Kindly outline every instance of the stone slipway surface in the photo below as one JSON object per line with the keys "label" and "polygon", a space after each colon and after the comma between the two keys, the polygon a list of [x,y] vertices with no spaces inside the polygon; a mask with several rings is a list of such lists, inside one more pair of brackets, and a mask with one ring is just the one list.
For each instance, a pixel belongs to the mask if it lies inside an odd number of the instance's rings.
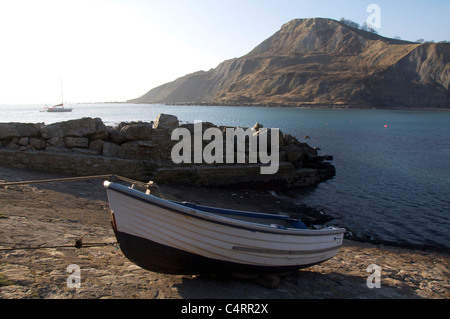
{"label": "stone slipway surface", "polygon": [[[239,299],[256,298],[260,299],[347,298],[353,299],[366,298],[406,298],[448,299],[450,295],[449,278],[449,255],[445,253],[398,248],[347,241],[338,256],[322,264],[281,276],[276,289],[271,289],[261,280],[247,280],[235,277],[193,276],[182,276],[166,275],[143,270],[126,259],[115,244],[115,238],[109,222],[109,209],[102,181],[76,182],[0,188],[0,299],[97,299],[102,298],[125,299],[185,299],[210,298]],[[259,203],[272,201],[273,206],[284,204],[281,199],[262,198],[260,194],[227,190],[209,190],[209,195],[214,194],[218,203],[231,207],[245,204],[246,209]],[[15,181],[49,178],[61,176],[0,167],[0,180]],[[381,289],[369,289],[366,284],[368,276],[367,267],[375,263],[381,267]],[[81,287],[77,289],[67,287],[67,278],[72,274],[67,272],[67,267],[72,264],[80,266]],[[180,196],[195,196],[187,187],[179,189],[163,187],[163,191]],[[85,246],[74,248],[74,242],[80,238]]]}

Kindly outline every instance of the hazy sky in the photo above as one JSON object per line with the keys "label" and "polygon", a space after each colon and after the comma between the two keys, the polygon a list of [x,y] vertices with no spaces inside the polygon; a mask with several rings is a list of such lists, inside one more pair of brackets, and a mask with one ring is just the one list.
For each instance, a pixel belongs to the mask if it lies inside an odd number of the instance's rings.
{"label": "hazy sky", "polygon": [[437,41],[450,40],[450,0],[409,1],[359,0],[317,0],[313,1],[295,0],[61,0],[0,0],[0,104],[51,104],[60,102],[60,80],[63,79],[64,101],[75,102],[122,101],[138,97],[155,87],[192,72],[214,68],[224,60],[242,56],[281,28],[283,24],[295,18],[326,17],[338,20],[343,17],[361,24],[372,14],[366,8],[371,4],[377,4],[381,10],[381,28],[377,29],[380,35],[414,41],[420,38]]}

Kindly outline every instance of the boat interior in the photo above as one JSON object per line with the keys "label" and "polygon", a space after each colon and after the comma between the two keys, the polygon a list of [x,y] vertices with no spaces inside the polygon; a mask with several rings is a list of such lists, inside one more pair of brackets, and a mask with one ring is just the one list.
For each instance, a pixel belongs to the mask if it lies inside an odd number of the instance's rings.
{"label": "boat interior", "polygon": [[197,210],[212,214],[226,217],[253,223],[262,224],[268,225],[276,228],[285,229],[289,228],[304,229],[308,228],[301,220],[289,217],[285,215],[267,214],[255,212],[242,211],[219,208],[199,205],[189,202],[173,202],[196,210]]}

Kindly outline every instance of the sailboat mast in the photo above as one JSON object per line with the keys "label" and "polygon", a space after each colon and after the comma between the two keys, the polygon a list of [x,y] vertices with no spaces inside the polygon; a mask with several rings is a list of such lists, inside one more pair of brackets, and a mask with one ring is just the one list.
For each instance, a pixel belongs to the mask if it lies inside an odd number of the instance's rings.
{"label": "sailboat mast", "polygon": [[63,91],[62,80],[63,79],[60,79],[61,85],[61,91],[62,105],[64,105]]}

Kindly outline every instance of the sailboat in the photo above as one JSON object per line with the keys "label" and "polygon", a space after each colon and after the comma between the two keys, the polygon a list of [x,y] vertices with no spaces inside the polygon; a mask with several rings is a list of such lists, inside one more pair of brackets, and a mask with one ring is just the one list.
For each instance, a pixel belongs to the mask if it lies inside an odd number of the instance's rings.
{"label": "sailboat", "polygon": [[65,108],[63,104],[64,103],[60,104],[59,104],[52,107],[44,107],[44,110],[47,112],[71,112],[72,110],[72,108]]}
{"label": "sailboat", "polygon": [[44,111],[47,112],[71,112],[72,110],[72,108],[65,108],[64,105],[63,92],[62,83],[62,79],[61,82],[61,91],[62,103],[57,105],[55,105],[52,107],[44,107]]}

